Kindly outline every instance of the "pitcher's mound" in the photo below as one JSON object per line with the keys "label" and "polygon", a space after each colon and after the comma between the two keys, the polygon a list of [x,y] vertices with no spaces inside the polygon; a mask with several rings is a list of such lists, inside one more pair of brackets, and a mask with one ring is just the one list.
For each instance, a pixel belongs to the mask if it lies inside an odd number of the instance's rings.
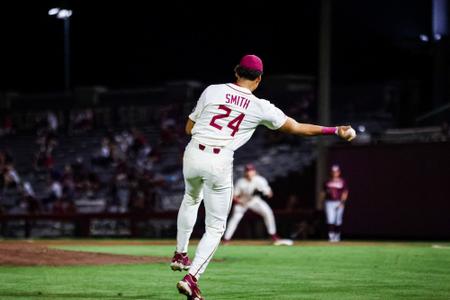
{"label": "pitcher's mound", "polygon": [[95,265],[118,264],[140,264],[163,263],[167,263],[170,259],[162,257],[142,256],[118,255],[98,253],[74,251],[69,251],[53,249],[40,245],[35,245],[27,243],[0,243],[0,266],[54,266]]}

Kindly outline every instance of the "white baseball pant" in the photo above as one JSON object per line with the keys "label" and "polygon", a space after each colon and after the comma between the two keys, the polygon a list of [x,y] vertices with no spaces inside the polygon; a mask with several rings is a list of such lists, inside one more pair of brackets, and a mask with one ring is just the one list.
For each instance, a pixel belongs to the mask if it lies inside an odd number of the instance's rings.
{"label": "white baseball pant", "polygon": [[342,206],[340,207],[341,202],[337,201],[327,200],[325,203],[325,207],[327,219],[327,224],[330,224],[340,226],[342,223],[343,219],[344,207]]}
{"label": "white baseball pant", "polygon": [[272,210],[268,204],[264,201],[258,197],[253,197],[248,203],[244,204],[235,204],[233,209],[233,213],[228,223],[227,229],[224,238],[228,240],[232,237],[240,221],[248,209],[262,216],[264,220],[269,235],[274,235],[276,232],[276,227],[274,215]]}
{"label": "white baseball pant", "polygon": [[219,245],[226,226],[227,217],[230,210],[232,201],[233,181],[232,177],[233,165],[233,151],[222,148],[219,154],[214,153],[212,148],[202,145],[203,150],[200,150],[199,144],[192,140],[185,149],[183,161],[183,171],[185,183],[185,194],[178,213],[177,226],[177,252],[187,252],[189,240],[196,221],[199,206],[203,198],[205,209],[205,232],[198,245],[189,273],[198,278],[204,271]]}

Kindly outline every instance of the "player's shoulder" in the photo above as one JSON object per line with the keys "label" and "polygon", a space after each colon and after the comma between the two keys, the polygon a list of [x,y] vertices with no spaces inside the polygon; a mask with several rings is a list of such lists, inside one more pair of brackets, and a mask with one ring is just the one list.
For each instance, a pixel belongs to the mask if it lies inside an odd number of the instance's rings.
{"label": "player's shoulder", "polygon": [[246,179],[243,177],[239,178],[236,182],[236,185],[239,185],[245,183]]}
{"label": "player's shoulder", "polygon": [[221,83],[217,84],[212,84],[208,85],[205,89],[205,91],[208,90],[221,90],[226,89],[226,84],[224,83]]}
{"label": "player's shoulder", "polygon": [[223,83],[219,83],[217,84],[211,84],[206,87],[206,89],[213,89],[218,88],[222,88],[226,85]]}
{"label": "player's shoulder", "polygon": [[273,107],[276,105],[274,104],[270,101],[266,99],[260,98],[258,98],[260,105],[267,108],[268,107]]}
{"label": "player's shoulder", "polygon": [[255,175],[255,179],[260,182],[265,182],[263,183],[267,182],[267,179],[261,175],[260,174],[256,174],[258,175]]}
{"label": "player's shoulder", "polygon": [[214,95],[221,94],[225,93],[226,89],[226,84],[210,84],[212,85],[208,85],[203,91],[204,96],[209,96]]}

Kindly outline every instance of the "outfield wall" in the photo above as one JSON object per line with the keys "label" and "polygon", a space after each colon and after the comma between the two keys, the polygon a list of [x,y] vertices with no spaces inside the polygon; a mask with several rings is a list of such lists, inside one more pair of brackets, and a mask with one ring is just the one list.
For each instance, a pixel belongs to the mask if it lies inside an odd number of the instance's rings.
{"label": "outfield wall", "polygon": [[350,192],[349,200],[344,217],[343,231],[347,237],[370,238],[404,238],[427,239],[450,239],[450,143],[424,143],[422,144],[386,144],[362,146],[335,146],[330,148],[329,155],[329,163],[339,163],[342,168],[344,177],[348,180]]}

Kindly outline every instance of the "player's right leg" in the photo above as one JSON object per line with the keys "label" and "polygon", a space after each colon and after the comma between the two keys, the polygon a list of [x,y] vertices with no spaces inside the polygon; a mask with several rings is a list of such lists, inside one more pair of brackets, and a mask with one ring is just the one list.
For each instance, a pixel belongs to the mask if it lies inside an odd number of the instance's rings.
{"label": "player's right leg", "polygon": [[341,227],[343,219],[344,207],[345,206],[338,206],[336,210],[336,218],[335,235],[334,239],[336,242],[340,242],[341,240]]}
{"label": "player's right leg", "polygon": [[177,220],[177,252],[187,252],[188,245],[190,236],[197,219],[198,209],[202,199],[202,181],[200,177],[193,177],[189,178],[185,178],[185,186],[186,184],[185,193],[178,213]]}
{"label": "player's right leg", "polygon": [[275,237],[276,235],[276,225],[274,215],[272,210],[268,204],[264,201],[260,199],[253,199],[249,204],[249,208],[256,213],[263,217],[264,222],[268,233],[271,237]]}
{"label": "player's right leg", "polygon": [[240,204],[235,204],[234,206],[232,215],[228,222],[226,231],[224,235],[224,241],[229,241],[232,237],[240,221],[244,215],[247,209],[246,207]]}
{"label": "player's right leg", "polygon": [[325,202],[325,209],[328,227],[328,235],[330,243],[335,241],[336,234],[335,229],[336,223],[337,211],[336,210],[339,204],[339,201],[329,201],[329,200]]}

